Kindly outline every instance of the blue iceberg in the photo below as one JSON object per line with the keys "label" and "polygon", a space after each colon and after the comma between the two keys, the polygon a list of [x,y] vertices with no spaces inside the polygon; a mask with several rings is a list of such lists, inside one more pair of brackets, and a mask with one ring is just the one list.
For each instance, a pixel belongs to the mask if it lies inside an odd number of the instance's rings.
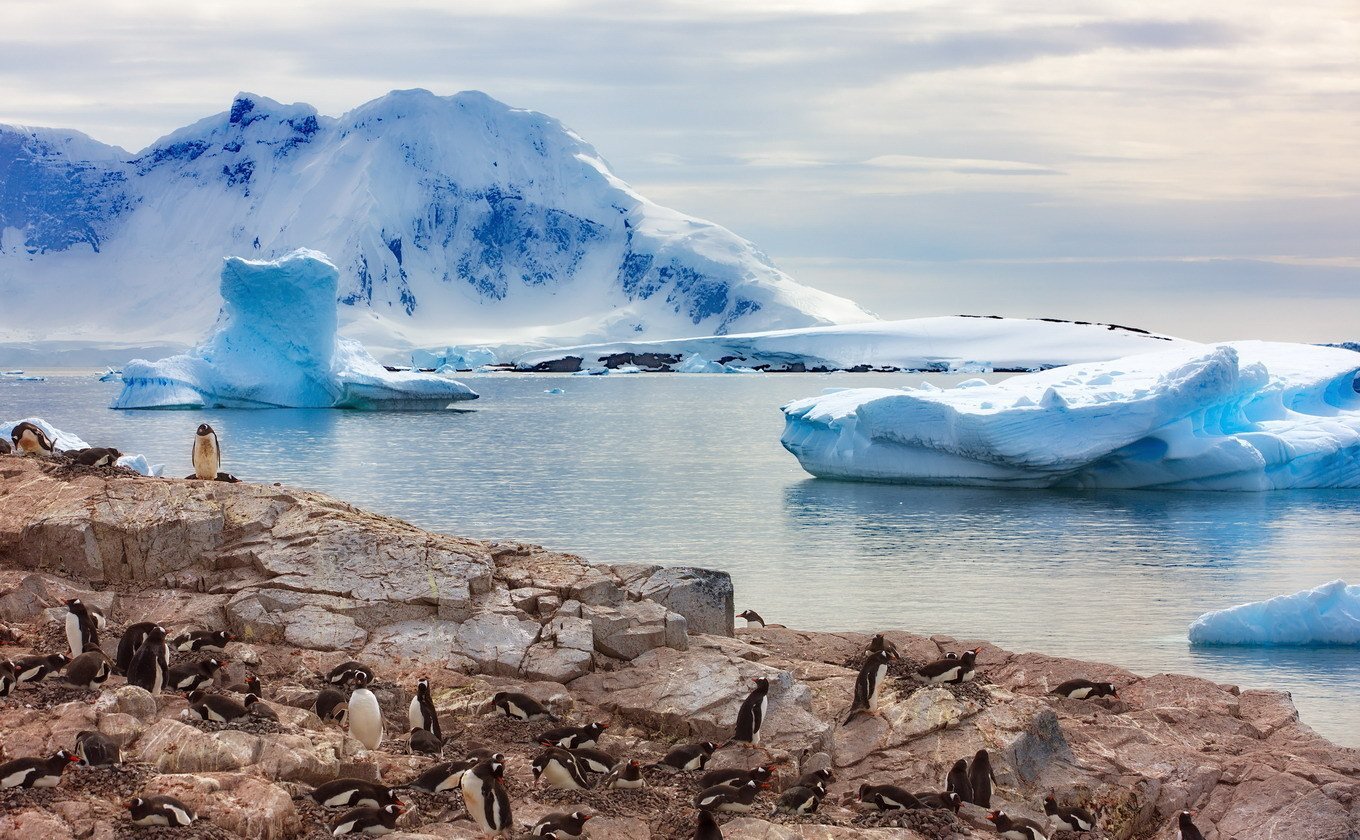
{"label": "blue iceberg", "polygon": [[1336,580],[1313,589],[1206,613],[1199,617],[1189,628],[1190,643],[1197,645],[1244,645],[1267,646],[1298,645],[1360,645],[1360,586],[1349,586],[1342,580]]}
{"label": "blue iceberg", "polygon": [[134,360],[123,367],[123,390],[110,406],[115,409],[224,407],[229,408],[442,408],[455,401],[476,399],[478,395],[462,383],[435,375],[387,370],[357,342],[338,336],[337,302],[339,272],[322,253],[300,249],[280,259],[264,262],[227,257],[221,273],[222,309],[212,337],[191,352],[156,361]]}

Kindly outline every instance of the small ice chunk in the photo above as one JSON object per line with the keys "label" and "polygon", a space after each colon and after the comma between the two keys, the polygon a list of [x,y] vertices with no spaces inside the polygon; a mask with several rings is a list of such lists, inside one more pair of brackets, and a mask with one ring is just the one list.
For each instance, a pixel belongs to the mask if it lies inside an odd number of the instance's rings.
{"label": "small ice chunk", "polygon": [[1349,586],[1342,580],[1335,580],[1313,589],[1206,613],[1190,625],[1189,638],[1193,645],[1250,645],[1263,646],[1286,645],[1360,645],[1360,586]]}

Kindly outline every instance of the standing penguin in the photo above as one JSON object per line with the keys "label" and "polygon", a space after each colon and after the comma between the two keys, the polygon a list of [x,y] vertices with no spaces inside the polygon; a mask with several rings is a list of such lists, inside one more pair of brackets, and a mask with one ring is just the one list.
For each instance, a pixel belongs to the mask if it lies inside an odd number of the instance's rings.
{"label": "standing penguin", "polygon": [[1178,816],[1178,829],[1177,840],[1203,840],[1203,835],[1195,825],[1192,819],[1194,812],[1186,810],[1182,810]]}
{"label": "standing penguin", "polygon": [[896,653],[885,648],[881,648],[869,654],[860,670],[856,680],[854,698],[849,715],[845,722],[846,726],[863,712],[874,716],[878,716],[879,697],[887,676],[889,663],[899,658]]}
{"label": "standing penguin", "polygon": [[141,645],[149,631],[156,626],[156,622],[148,621],[131,624],[125,629],[120,639],[117,652],[116,663],[118,673],[126,675],[133,657],[137,650]]}
{"label": "standing penguin", "polygon": [[87,647],[91,645],[98,646],[98,621],[93,611],[88,608],[76,597],[65,602],[68,610],[65,622],[66,639],[71,650],[70,657],[74,659],[86,651]]}
{"label": "standing penguin", "polygon": [[961,758],[954,763],[948,773],[946,783],[946,791],[955,792],[966,802],[973,802],[973,794],[968,769],[968,761]]}
{"label": "standing penguin", "polygon": [[418,682],[416,695],[411,701],[408,711],[408,720],[412,729],[421,729],[429,731],[442,742],[442,734],[436,710],[433,703],[427,679],[422,677]]}
{"label": "standing penguin", "polygon": [[112,671],[111,663],[102,650],[94,649],[74,658],[67,666],[65,674],[66,683],[91,689],[95,689],[108,679]]}
{"label": "standing penguin", "polygon": [[166,632],[162,626],[155,625],[148,631],[129,664],[127,675],[128,684],[140,687],[154,694],[159,694],[164,685],[168,669],[168,649],[166,643]]}
{"label": "standing penguin", "polygon": [[975,755],[969,767],[968,776],[972,794],[972,803],[984,808],[990,808],[990,802],[995,776],[990,765],[990,755],[986,749],[979,749]]}
{"label": "standing penguin", "polygon": [[199,424],[192,449],[192,461],[194,469],[194,477],[203,480],[215,480],[220,471],[221,463],[221,454],[217,436],[212,427],[205,423]]}
{"label": "standing penguin", "polygon": [[754,611],[747,609],[736,617],[746,620],[748,628],[765,628],[765,623],[762,617]]}
{"label": "standing penguin", "polygon": [[466,811],[486,836],[504,836],[512,832],[514,827],[508,794],[503,783],[505,767],[501,761],[494,758],[484,760],[462,775],[460,786]]}
{"label": "standing penguin", "polygon": [[737,717],[734,740],[754,746],[759,746],[760,732],[768,706],[769,679],[763,677],[753,679],[756,686],[740,707]]}
{"label": "standing penguin", "polygon": [[383,738],[383,724],[381,711],[376,697],[368,687],[369,678],[364,672],[358,672],[353,678],[354,687],[349,699],[347,707],[348,720],[351,734],[369,750],[377,749]]}
{"label": "standing penguin", "polygon": [[723,840],[723,836],[716,820],[712,813],[706,810],[699,810],[694,837],[694,840]]}

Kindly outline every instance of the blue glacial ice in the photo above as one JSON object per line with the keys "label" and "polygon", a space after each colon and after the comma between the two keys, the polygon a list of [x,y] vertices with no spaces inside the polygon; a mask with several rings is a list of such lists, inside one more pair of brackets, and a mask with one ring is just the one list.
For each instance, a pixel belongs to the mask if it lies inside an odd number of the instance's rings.
{"label": "blue glacial ice", "polygon": [[1190,625],[1189,638],[1193,645],[1360,645],[1360,586],[1349,586],[1342,580],[1336,580],[1313,589],[1206,613]]}
{"label": "blue glacial ice", "polygon": [[814,476],[863,481],[990,486],[1237,490],[1250,491],[1293,488],[1360,488],[1360,355],[1343,349],[1293,344],[1246,341],[1192,346],[1016,376],[991,385],[976,380],[951,389],[850,389],[786,404],[783,444]]}
{"label": "blue glacial ice", "polygon": [[475,399],[478,395],[460,382],[429,374],[388,371],[357,342],[337,335],[337,270],[322,253],[300,249],[280,259],[264,262],[227,257],[221,272],[222,308],[213,334],[193,351],[154,362],[136,359],[123,366],[123,390],[110,407],[120,409],[161,408],[442,408],[455,401]]}

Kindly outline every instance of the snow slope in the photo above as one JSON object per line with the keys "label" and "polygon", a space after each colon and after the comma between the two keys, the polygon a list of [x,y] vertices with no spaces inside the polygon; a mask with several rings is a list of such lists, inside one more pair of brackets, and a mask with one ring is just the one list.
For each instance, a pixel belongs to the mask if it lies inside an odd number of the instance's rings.
{"label": "snow slope", "polygon": [[1190,625],[1189,638],[1192,644],[1209,645],[1360,645],[1360,586],[1349,586],[1342,580],[1336,580],[1313,589],[1206,613]]}
{"label": "snow slope", "polygon": [[222,312],[210,338],[192,352],[155,361],[133,360],[123,367],[124,388],[110,407],[121,409],[230,407],[237,408],[297,407],[312,408],[443,408],[453,401],[475,399],[477,395],[461,383],[430,374],[386,371],[358,342],[337,336],[336,292],[339,272],[321,253],[301,249],[281,259],[261,262],[228,257],[221,269]]}
{"label": "snow slope", "polygon": [[462,342],[573,343],[617,338],[709,334],[868,321],[873,318],[848,300],[799,285],[777,269],[752,244],[721,227],[651,203],[613,174],[597,150],[550,116],[510,107],[476,91],[441,97],[424,90],[395,91],[333,119],[304,104],[284,105],[253,94],[239,93],[229,110],[174,132],[134,155],[70,131],[0,126],[0,282],[7,304],[0,311],[0,343],[51,341],[192,342],[214,322],[219,259],[229,253],[271,259],[305,246],[329,253],[339,269],[343,332],[381,350]]}
{"label": "snow slope", "polygon": [[1240,490],[1360,486],[1360,356],[1345,350],[1305,345],[1248,341],[1214,345],[1187,345],[1164,351],[1022,375],[991,385],[977,379],[945,391],[925,385],[921,390],[851,389],[784,405],[786,423],[781,442],[812,475],[845,479],[930,484]]}

